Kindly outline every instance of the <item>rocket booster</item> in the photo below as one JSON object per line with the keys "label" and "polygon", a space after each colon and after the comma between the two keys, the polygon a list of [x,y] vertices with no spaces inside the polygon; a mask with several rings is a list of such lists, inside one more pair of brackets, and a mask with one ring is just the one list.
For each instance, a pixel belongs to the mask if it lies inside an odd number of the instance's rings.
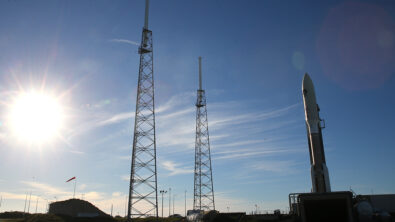
{"label": "rocket booster", "polygon": [[313,83],[309,75],[307,73],[304,75],[302,87],[305,115],[306,124],[308,141],[310,157],[311,167],[312,188],[312,192],[322,193],[323,192],[331,192],[330,186],[329,175],[328,170],[326,165],[324,149],[323,144],[322,133],[321,120],[319,116],[319,107],[316,101],[316,97]]}

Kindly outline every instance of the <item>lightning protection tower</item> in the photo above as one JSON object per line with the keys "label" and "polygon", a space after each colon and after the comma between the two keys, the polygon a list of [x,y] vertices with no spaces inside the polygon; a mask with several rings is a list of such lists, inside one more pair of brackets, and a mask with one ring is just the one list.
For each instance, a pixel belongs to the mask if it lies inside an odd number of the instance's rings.
{"label": "lightning protection tower", "polygon": [[149,0],[146,0],[145,11],[145,20],[142,32],[142,37],[141,46],[139,47],[140,61],[138,81],[135,118],[131,170],[128,206],[128,221],[131,221],[131,218],[150,217],[158,217],[157,184],[156,149],[155,126],[154,95],[153,59],[152,31],[148,29]]}
{"label": "lightning protection tower", "polygon": [[215,210],[214,194],[212,174],[212,170],[210,148],[209,137],[208,124],[206,102],[205,92],[202,88],[202,80],[201,61],[201,57],[199,57],[199,89],[197,90],[196,115],[196,127],[195,150],[195,158],[194,181],[194,202],[193,209],[196,210],[205,210],[203,211]]}

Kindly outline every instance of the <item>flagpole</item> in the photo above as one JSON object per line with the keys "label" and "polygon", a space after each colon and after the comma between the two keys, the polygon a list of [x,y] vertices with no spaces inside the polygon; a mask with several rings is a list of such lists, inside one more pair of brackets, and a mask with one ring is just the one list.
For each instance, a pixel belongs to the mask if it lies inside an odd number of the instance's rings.
{"label": "flagpole", "polygon": [[27,191],[25,199],[24,212],[25,214],[26,209],[27,197],[28,197],[28,193]]}
{"label": "flagpole", "polygon": [[28,215],[30,212],[30,204],[32,192],[31,190],[30,193],[28,205]]}
{"label": "flagpole", "polygon": [[75,182],[74,187],[73,200],[75,198],[75,194],[76,186],[76,179],[73,181]]}
{"label": "flagpole", "polygon": [[35,213],[37,213],[37,209],[38,205],[39,196],[37,196],[36,205]]}

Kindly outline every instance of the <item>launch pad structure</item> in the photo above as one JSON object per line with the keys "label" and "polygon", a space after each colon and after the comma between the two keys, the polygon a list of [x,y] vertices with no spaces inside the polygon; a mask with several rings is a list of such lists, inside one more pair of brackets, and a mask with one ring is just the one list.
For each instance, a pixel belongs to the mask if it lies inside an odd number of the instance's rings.
{"label": "launch pad structure", "polygon": [[128,212],[127,219],[131,222],[131,218],[150,217],[158,217],[157,179],[156,150],[155,116],[154,95],[153,51],[152,32],[148,27],[149,0],[146,0],[145,11],[145,20],[142,32],[142,37],[141,44],[139,48],[140,60],[136,104],[135,120],[134,127],[133,145],[131,169],[128,205]]}
{"label": "launch pad structure", "polygon": [[195,210],[206,211],[215,210],[214,192],[213,185],[211,158],[209,136],[207,113],[205,90],[202,89],[202,80],[201,57],[199,57],[199,88],[197,91],[196,114],[196,127],[195,150],[195,157],[194,180],[194,196],[193,209]]}

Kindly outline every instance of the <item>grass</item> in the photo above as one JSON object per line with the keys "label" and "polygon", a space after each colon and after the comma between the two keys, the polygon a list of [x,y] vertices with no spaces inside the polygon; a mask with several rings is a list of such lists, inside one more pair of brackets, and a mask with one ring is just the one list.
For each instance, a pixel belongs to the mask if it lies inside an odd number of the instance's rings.
{"label": "grass", "polygon": [[22,218],[14,219],[4,219],[0,218],[0,222],[21,222],[25,219]]}

